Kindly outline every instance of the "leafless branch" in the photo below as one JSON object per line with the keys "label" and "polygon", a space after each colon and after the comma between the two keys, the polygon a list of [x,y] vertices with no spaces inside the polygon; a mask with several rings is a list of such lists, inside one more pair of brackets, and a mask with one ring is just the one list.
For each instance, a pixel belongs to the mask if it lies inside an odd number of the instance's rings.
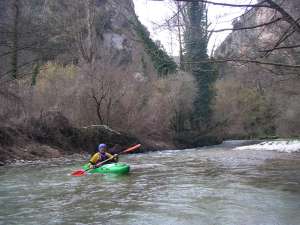
{"label": "leafless branch", "polygon": [[211,30],[208,32],[216,32],[214,33],[218,32],[229,31],[234,31],[245,30],[258,28],[270,25],[275,23],[281,20],[282,20],[282,18],[278,18],[269,22],[263,23],[258,25],[246,27],[234,28],[227,28],[216,30]]}
{"label": "leafless branch", "polygon": [[264,1],[267,2],[270,6],[270,8],[274,9],[280,13],[285,21],[289,23],[299,34],[300,32],[300,25],[297,20],[296,20],[285,10],[279,5],[274,2],[275,1],[269,0]]}
{"label": "leafless branch", "polygon": [[298,45],[294,45],[286,46],[276,47],[271,49],[261,50],[258,52],[268,52],[276,50],[287,49],[289,49],[300,48],[300,44]]}
{"label": "leafless branch", "polygon": [[219,59],[203,60],[195,62],[192,62],[186,61],[182,63],[188,64],[192,64],[207,63],[223,63],[227,62],[240,63],[249,63],[267,65],[281,67],[291,68],[296,69],[300,69],[300,65],[298,65],[284,64],[271,62],[263,61],[248,59],[229,58],[227,58],[223,59]]}
{"label": "leafless branch", "polygon": [[283,34],[275,44],[273,48],[269,49],[270,50],[266,52],[263,57],[266,57],[276,48],[283,42],[287,39],[296,32],[295,31],[294,28],[292,31],[288,32],[288,30]]}
{"label": "leafless branch", "polygon": [[263,3],[267,2],[266,0],[261,2],[257,4],[236,4],[222,3],[210,1],[202,0],[175,0],[173,1],[190,2],[201,2],[209,4],[222,6],[231,7],[236,7],[249,8],[247,7],[259,8],[264,7],[271,8],[271,6]]}

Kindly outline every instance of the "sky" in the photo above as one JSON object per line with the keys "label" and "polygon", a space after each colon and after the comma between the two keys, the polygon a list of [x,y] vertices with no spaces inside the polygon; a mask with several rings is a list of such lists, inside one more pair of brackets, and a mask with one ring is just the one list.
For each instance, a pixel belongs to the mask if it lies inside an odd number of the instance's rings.
{"label": "sky", "polygon": [[[169,54],[174,56],[178,56],[178,45],[177,36],[175,32],[171,32],[166,29],[159,29],[158,27],[163,24],[169,18],[175,13],[175,8],[174,3],[172,6],[172,0],[159,1],[151,0],[134,0],[135,10],[141,22],[147,27],[151,34],[152,40],[159,40],[163,45],[166,50]],[[230,28],[233,26],[231,24],[233,19],[241,15],[245,10],[245,9],[233,7],[228,7],[209,5],[208,12],[208,19],[211,24],[211,28],[217,29]],[[230,32],[226,31],[227,32],[215,33],[213,34],[209,42],[208,47],[209,55],[215,45],[216,46],[220,45],[222,42]],[[254,0],[214,0],[214,2],[219,2],[237,4],[243,4],[254,3]]]}

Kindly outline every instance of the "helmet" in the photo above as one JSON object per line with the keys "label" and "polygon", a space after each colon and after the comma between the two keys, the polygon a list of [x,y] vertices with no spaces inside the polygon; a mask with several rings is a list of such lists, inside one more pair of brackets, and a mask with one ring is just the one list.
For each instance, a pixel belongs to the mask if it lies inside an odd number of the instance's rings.
{"label": "helmet", "polygon": [[98,151],[102,150],[100,149],[104,149],[108,146],[106,144],[102,143],[98,145]]}

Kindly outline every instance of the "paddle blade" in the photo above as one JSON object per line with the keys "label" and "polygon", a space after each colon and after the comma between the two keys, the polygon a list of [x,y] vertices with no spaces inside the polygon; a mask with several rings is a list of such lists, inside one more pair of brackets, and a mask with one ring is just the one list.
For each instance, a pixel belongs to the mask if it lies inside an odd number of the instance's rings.
{"label": "paddle blade", "polygon": [[75,171],[70,175],[75,176],[81,176],[85,175],[85,171],[83,170],[79,170]]}
{"label": "paddle blade", "polygon": [[132,152],[142,146],[140,145],[142,144],[138,144],[134,146],[127,149],[122,152],[123,153],[127,153]]}

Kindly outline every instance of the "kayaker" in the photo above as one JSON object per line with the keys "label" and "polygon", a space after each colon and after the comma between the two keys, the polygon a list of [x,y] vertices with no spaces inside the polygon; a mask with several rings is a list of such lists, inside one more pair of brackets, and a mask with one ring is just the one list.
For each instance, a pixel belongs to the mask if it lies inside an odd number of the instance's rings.
{"label": "kayaker", "polygon": [[96,167],[96,163],[97,164],[110,158],[112,159],[103,164],[114,162],[117,162],[118,158],[113,155],[109,153],[108,148],[106,144],[102,143],[101,145],[100,143],[97,149],[99,151],[93,155],[89,161],[89,168],[91,168],[91,169]]}

